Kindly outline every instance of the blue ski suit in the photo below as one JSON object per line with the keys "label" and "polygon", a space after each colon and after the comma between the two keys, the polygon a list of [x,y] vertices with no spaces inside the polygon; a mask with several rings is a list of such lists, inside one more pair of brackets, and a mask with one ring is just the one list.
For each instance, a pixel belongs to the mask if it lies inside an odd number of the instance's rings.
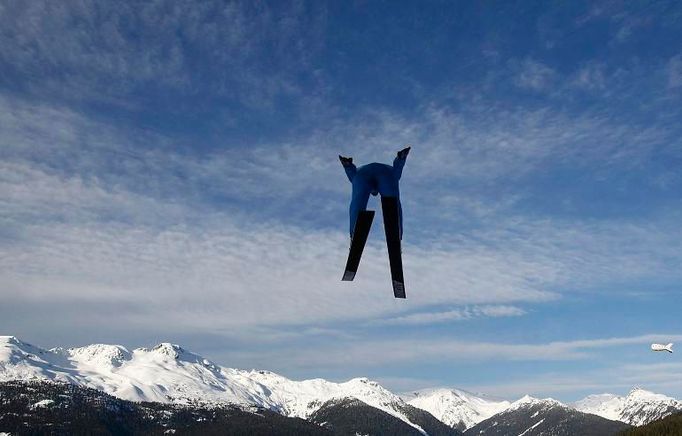
{"label": "blue ski suit", "polygon": [[350,220],[350,234],[352,238],[356,222],[360,211],[366,210],[367,205],[370,194],[374,195],[381,194],[382,197],[396,197],[398,205],[399,215],[400,237],[402,239],[403,226],[402,223],[402,210],[399,195],[399,182],[406,159],[397,156],[394,160],[393,166],[379,163],[371,163],[358,168],[353,164],[343,166],[352,186],[352,197],[349,210]]}

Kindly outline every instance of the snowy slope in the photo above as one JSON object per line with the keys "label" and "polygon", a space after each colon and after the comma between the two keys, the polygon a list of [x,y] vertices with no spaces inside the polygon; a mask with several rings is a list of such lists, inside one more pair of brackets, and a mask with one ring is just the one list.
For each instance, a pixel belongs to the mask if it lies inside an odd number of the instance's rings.
{"label": "snowy slope", "polygon": [[620,420],[636,426],[644,425],[655,420],[662,418],[678,411],[682,411],[682,402],[673,398],[661,394],[657,394],[638,388],[634,388],[625,398],[623,407],[620,413]]}
{"label": "snowy slope", "polygon": [[[42,379],[66,382],[100,390],[120,398],[135,401],[226,403],[267,408],[287,416],[307,418],[325,403],[333,399],[355,398],[370,406],[380,409],[418,429],[418,425],[411,421],[409,406],[425,410],[449,426],[464,430],[504,411],[540,401],[544,405],[561,405],[552,399],[541,400],[525,397],[515,403],[478,396],[457,389],[440,389],[415,392],[405,400],[366,378],[356,378],[340,384],[321,379],[294,381],[268,371],[246,371],[218,366],[203,357],[170,343],[163,343],[151,348],[139,348],[131,351],[122,346],[98,344],[78,348],[45,350],[23,342],[12,336],[0,336],[0,381]],[[590,396],[573,404],[576,410],[635,425],[643,425],[682,409],[682,401],[636,388],[626,397],[604,394]]]}
{"label": "snowy slope", "polygon": [[405,403],[401,398],[382,387],[377,383],[366,378],[355,378],[343,383],[330,382],[323,379],[315,379],[300,381],[294,381],[268,371],[250,371],[247,376],[268,387],[271,391],[270,399],[280,406],[280,413],[288,416],[306,418],[315,411],[324,403],[332,399],[355,398],[373,407],[380,409],[409,423],[409,419],[402,413],[401,408]]}
{"label": "snowy slope", "polygon": [[198,401],[203,402],[230,403],[246,406],[257,406],[277,411],[287,416],[306,418],[324,403],[332,399],[356,398],[371,406],[378,408],[419,429],[403,412],[405,402],[375,382],[362,378],[353,379],[344,383],[335,383],[320,379],[293,381],[269,371],[246,371],[221,367],[177,345],[164,343],[150,349],[141,348],[130,351],[121,346],[97,344],[79,348],[44,350],[9,336],[0,336],[0,381],[42,379],[67,382],[100,390],[122,399],[137,401],[178,402]]}
{"label": "snowy slope", "polygon": [[656,394],[640,388],[635,388],[625,397],[608,394],[592,395],[573,404],[576,409],[584,412],[594,414],[611,419],[615,419],[636,426],[640,426],[669,415],[677,411],[682,411],[682,401],[660,394]]}
{"label": "snowy slope", "polygon": [[539,399],[528,395],[526,395],[518,400],[512,403],[505,411],[512,411],[517,410],[522,408],[535,407],[539,407],[543,409],[549,409],[555,407],[560,407],[564,408],[569,407],[554,399],[550,398]]}
{"label": "snowy slope", "polygon": [[610,420],[591,414],[583,413],[550,398],[541,399],[525,396],[510,405],[507,409],[479,423],[467,430],[465,434],[500,436],[514,435],[533,436],[547,435],[566,436],[580,435],[587,436],[597,436],[615,434],[629,427],[626,423]]}
{"label": "snowy slope", "polygon": [[404,397],[411,405],[429,412],[438,419],[449,426],[463,431],[492,416],[506,409],[511,405],[508,401],[489,398],[456,389],[434,389],[418,391]]}
{"label": "snowy slope", "polygon": [[587,413],[591,413],[612,420],[619,420],[620,412],[623,406],[623,397],[611,394],[605,393],[603,394],[598,394],[590,395],[581,400],[575,402],[571,405],[578,410]]}
{"label": "snowy slope", "polygon": [[141,348],[130,351],[121,346],[97,344],[80,348],[43,350],[10,336],[0,336],[0,381],[40,379],[67,382],[100,390],[123,399],[134,401],[181,402],[193,399],[206,401],[227,402],[243,405],[255,405],[270,408],[265,387],[243,375],[238,371],[219,367],[202,357],[187,351],[176,345],[164,343],[150,349]]}

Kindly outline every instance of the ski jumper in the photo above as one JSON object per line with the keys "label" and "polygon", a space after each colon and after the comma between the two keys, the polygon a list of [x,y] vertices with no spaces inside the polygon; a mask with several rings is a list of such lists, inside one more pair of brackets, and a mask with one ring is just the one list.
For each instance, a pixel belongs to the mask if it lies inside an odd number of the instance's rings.
{"label": "ski jumper", "polygon": [[398,156],[394,159],[393,166],[379,163],[372,163],[356,168],[355,164],[344,165],[345,172],[352,184],[352,196],[349,210],[350,222],[350,234],[352,238],[359,212],[366,209],[370,193],[373,195],[381,194],[382,197],[395,197],[398,204],[400,232],[400,238],[402,239],[403,226],[402,223],[402,210],[399,197],[399,182],[403,168],[406,162],[406,156],[402,158]]}

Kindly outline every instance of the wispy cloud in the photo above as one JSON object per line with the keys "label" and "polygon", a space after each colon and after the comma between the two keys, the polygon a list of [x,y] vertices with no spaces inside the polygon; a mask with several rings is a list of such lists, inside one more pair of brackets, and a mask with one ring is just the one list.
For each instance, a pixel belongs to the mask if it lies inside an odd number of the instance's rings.
{"label": "wispy cloud", "polygon": [[515,84],[520,87],[538,91],[546,89],[551,85],[557,73],[550,67],[536,60],[525,58],[516,68],[516,74],[514,80]]}
{"label": "wispy cloud", "polygon": [[572,85],[576,87],[588,90],[602,90],[606,88],[607,84],[607,79],[604,64],[593,62],[583,66],[575,73],[575,77],[572,81]]}
{"label": "wispy cloud", "polygon": [[[17,2],[0,5],[0,225],[0,329],[29,337],[109,334],[113,337],[193,337],[188,346],[215,338],[214,350],[247,366],[266,361],[290,370],[306,365],[389,365],[389,359],[416,365],[416,348],[445,367],[450,359],[559,362],[598,356],[598,346],[624,346],[631,338],[594,342],[499,343],[475,341],[470,325],[522,325],[535,319],[553,318],[560,299],[605,298],[616,288],[647,289],[681,280],[679,179],[673,167],[679,159],[681,130],[675,96],[681,83],[679,54],[653,50],[657,36],[679,34],[674,12],[658,17],[661,24],[653,33],[650,19],[676,5],[653,3],[630,8],[613,2],[575,8],[549,4],[521,14],[511,7],[501,23],[499,11],[430,27],[427,46],[414,37],[433,16],[397,6],[388,13],[367,14],[368,5],[327,8],[324,4],[263,5],[251,2],[155,3],[85,2]],[[335,156],[352,155],[358,164],[390,160],[407,143],[414,145],[401,184],[405,223],[404,256],[408,301],[392,300],[385,245],[379,226],[372,234],[356,282],[342,283],[339,276],[348,248],[346,229],[350,187]],[[467,330],[470,340],[453,341],[443,335],[419,340],[420,331]],[[355,26],[359,15],[380,17],[371,27]],[[410,332],[409,341],[383,337],[394,331]]]}
{"label": "wispy cloud", "polygon": [[[248,107],[266,107],[272,105],[275,96],[301,92],[295,75],[305,71],[311,56],[324,44],[320,32],[324,30],[325,10],[321,5],[314,6],[316,14],[303,14],[302,6],[294,4],[281,8],[271,8],[265,5],[256,6],[248,2],[203,2],[199,5],[191,5],[181,2],[151,2],[140,6],[120,1],[105,2],[54,3],[47,1],[7,4],[0,15],[0,23],[4,31],[0,39],[0,59],[5,69],[6,78],[27,87],[33,93],[67,99],[106,100],[128,106],[124,95],[157,87],[184,94],[219,95],[230,97]],[[260,68],[260,61],[265,56],[269,57],[273,67],[265,71]],[[31,71],[32,81],[27,83],[21,75]]]}
{"label": "wispy cloud", "polygon": [[519,307],[503,305],[490,305],[488,306],[476,306],[456,309],[447,311],[433,312],[420,312],[398,317],[390,318],[376,322],[376,324],[385,325],[407,325],[430,324],[467,320],[480,317],[500,317],[519,316],[523,315],[527,312]]}
{"label": "wispy cloud", "polygon": [[[186,157],[167,148],[173,141],[161,135],[126,132],[62,108],[3,99],[1,117],[8,122],[1,139],[4,144],[0,198],[6,212],[3,236],[12,243],[3,248],[2,267],[7,297],[14,301],[47,298],[68,301],[83,299],[141,305],[142,310],[118,315],[134,327],[162,323],[177,330],[285,324],[331,322],[341,319],[395,318],[408,323],[440,322],[462,316],[495,316],[491,311],[420,313],[435,305],[495,305],[553,300],[566,285],[594,285],[628,277],[675,276],[679,253],[675,239],[679,232],[673,223],[575,222],[504,215],[504,209],[465,232],[452,232],[440,227],[437,234],[422,233],[420,240],[406,236],[404,253],[411,305],[387,306],[387,260],[381,241],[370,240],[360,279],[351,289],[337,279],[347,248],[345,204],[348,186],[332,153],[337,142],[320,142],[331,157],[310,146],[324,135],[321,129],[299,144],[286,144],[277,150],[264,146]],[[609,120],[574,120],[545,112],[499,115],[501,122],[485,134],[476,119],[431,108],[423,121],[411,121],[386,112],[348,132],[354,137],[374,141],[388,156],[396,152],[392,136],[403,139],[430,131],[430,144],[415,149],[405,173],[406,189],[416,190],[405,198],[407,216],[418,216],[420,221],[447,220],[460,214],[460,210],[422,208],[414,196],[426,198],[444,191],[431,185],[449,173],[462,180],[491,180],[517,177],[550,160],[577,159],[577,151],[568,147],[569,141],[599,131]],[[667,135],[654,131],[637,132],[623,126],[605,129],[610,137],[634,140],[631,147],[615,141],[589,152],[607,159],[645,160],[653,147]],[[233,201],[263,202],[264,206],[289,214],[293,203],[302,204],[317,216],[321,210],[335,218],[314,229],[275,220],[257,208],[222,208],[209,201],[219,194]],[[369,160],[369,151],[359,152],[358,161]],[[564,122],[575,128],[566,137]],[[452,135],[461,146],[452,149]],[[148,140],[146,148],[133,147]],[[335,180],[321,187],[320,180]]]}
{"label": "wispy cloud", "polygon": [[572,401],[578,400],[589,394],[602,393],[611,393],[619,395],[626,395],[632,388],[639,387],[678,398],[682,393],[682,366],[678,363],[651,363],[647,364],[615,364],[605,368],[591,369],[583,371],[579,374],[567,375],[563,373],[551,371],[534,375],[529,378],[519,378],[509,381],[497,380],[493,383],[485,384],[464,384],[462,388],[500,396],[511,399],[515,399],[527,394],[540,397],[551,396],[561,396]]}
{"label": "wispy cloud", "polygon": [[668,87],[671,88],[677,88],[682,86],[682,55],[678,55],[671,58],[668,63],[667,67]]}
{"label": "wispy cloud", "polygon": [[[267,357],[278,365],[294,368],[325,368],[348,365],[370,368],[421,361],[433,364],[446,361],[451,363],[495,361],[499,362],[530,361],[571,361],[592,358],[597,350],[608,352],[608,348],[628,345],[647,344],[667,338],[675,341],[682,338],[681,334],[648,334],[632,337],[612,338],[535,343],[470,342],[445,338],[433,339],[394,339],[359,341],[324,347],[309,351],[301,350],[295,357],[284,356],[277,352],[269,353]],[[241,359],[240,353],[233,353],[234,358]]]}

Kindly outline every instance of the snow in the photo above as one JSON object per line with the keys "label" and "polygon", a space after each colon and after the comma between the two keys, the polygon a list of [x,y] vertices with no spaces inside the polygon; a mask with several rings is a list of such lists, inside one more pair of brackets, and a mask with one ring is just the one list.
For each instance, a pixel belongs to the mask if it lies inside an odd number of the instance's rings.
{"label": "snow", "polygon": [[526,395],[518,400],[512,403],[507,410],[516,410],[523,407],[528,407],[535,406],[539,405],[545,408],[549,408],[558,406],[562,407],[566,407],[564,404],[558,401],[551,398],[540,399]]}
{"label": "snow", "polygon": [[682,402],[673,398],[660,394],[655,393],[639,388],[635,388],[625,397],[609,394],[591,395],[573,404],[577,410],[587,413],[591,413],[608,419],[617,420],[633,425],[639,426],[664,417],[676,410],[682,410]]}
{"label": "snow", "polygon": [[150,349],[139,348],[131,352],[122,346],[97,344],[79,348],[43,350],[12,337],[2,336],[0,340],[0,380],[24,380],[41,379],[71,383],[100,390],[120,398],[133,401],[182,402],[191,399],[249,405],[255,405],[268,408],[272,407],[267,398],[267,388],[245,376],[237,370],[218,367],[202,357],[187,351],[176,345],[164,343]]}
{"label": "snow", "polygon": [[218,366],[203,357],[170,343],[162,343],[152,348],[140,348],[130,351],[119,345],[95,344],[78,348],[45,350],[23,342],[12,336],[0,336],[0,381],[40,379],[71,383],[96,389],[126,400],[186,403],[190,401],[209,403],[231,403],[247,407],[254,406],[277,411],[287,416],[307,418],[328,400],[352,397],[391,414],[411,425],[423,433],[422,429],[411,422],[403,413],[404,401],[375,382],[364,378],[356,378],[343,383],[335,383],[320,379],[294,381],[268,371],[246,371]]}
{"label": "snow", "polygon": [[54,401],[49,399],[45,399],[37,402],[32,405],[31,408],[32,409],[40,408],[49,406],[50,404],[54,403]]}
{"label": "snow", "polygon": [[511,405],[508,401],[490,398],[456,389],[434,389],[414,392],[408,402],[412,406],[425,410],[447,425],[454,427],[462,423],[466,429],[472,427],[478,423],[506,409]]}
{"label": "snow", "polygon": [[543,422],[544,422],[544,418],[543,418],[535,424],[527,429],[523,432],[518,435],[518,436],[522,436],[526,434],[528,432],[532,430],[538,426]]}
{"label": "snow", "polygon": [[95,344],[79,348],[72,348],[67,350],[59,349],[50,350],[65,355],[69,355],[74,357],[82,363],[98,366],[119,366],[124,362],[128,360],[132,357],[129,351],[123,347],[116,345]]}
{"label": "snow", "polygon": [[594,414],[612,420],[619,420],[620,411],[622,410],[623,402],[623,398],[612,394],[605,393],[599,394],[590,395],[581,400],[578,401],[572,404],[576,409],[582,412]]}
{"label": "snow", "polygon": [[[163,343],[151,348],[139,348],[131,351],[120,345],[95,344],[77,348],[45,350],[22,341],[13,336],[0,336],[0,381],[23,380],[47,380],[70,383],[100,390],[125,400],[186,403],[199,402],[210,404],[230,403],[245,407],[260,407],[276,411],[287,416],[307,418],[327,401],[348,398],[353,398],[391,414],[423,432],[420,427],[410,422],[404,412],[406,404],[428,411],[447,425],[455,427],[461,424],[467,429],[500,412],[539,405],[545,408],[565,405],[551,398],[539,399],[527,395],[512,403],[456,389],[437,389],[418,391],[402,398],[390,392],[374,381],[364,378],[357,378],[340,383],[319,379],[295,381],[269,371],[248,371],[218,366],[207,359],[172,343]],[[634,425],[642,425],[682,409],[682,401],[635,387],[626,397],[609,394],[591,395],[571,405],[577,410]],[[47,403],[38,402],[33,407],[45,407]]]}
{"label": "snow", "polygon": [[315,379],[300,381],[294,381],[268,371],[254,371],[248,372],[248,377],[261,383],[271,390],[270,398],[280,406],[279,412],[288,416],[306,418],[320,407],[326,401],[351,397],[384,411],[402,420],[423,432],[420,427],[410,422],[401,410],[401,406],[405,406],[403,399],[387,390],[374,381],[364,378],[355,378],[343,383],[330,382],[323,379]]}

